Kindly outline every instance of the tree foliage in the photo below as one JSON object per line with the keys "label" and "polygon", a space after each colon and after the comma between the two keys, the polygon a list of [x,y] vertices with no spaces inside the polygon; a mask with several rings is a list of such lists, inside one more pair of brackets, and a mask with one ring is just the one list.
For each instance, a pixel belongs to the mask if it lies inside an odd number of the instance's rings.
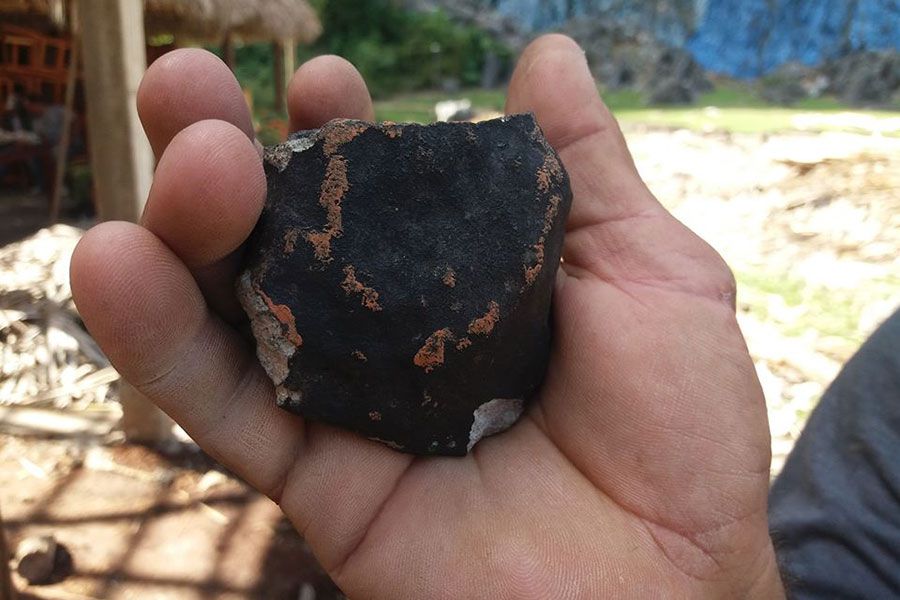
{"label": "tree foliage", "polygon": [[[298,64],[318,54],[337,54],[347,59],[357,67],[365,78],[373,96],[382,97],[398,92],[439,88],[449,84],[470,87],[479,85],[486,60],[492,55],[497,60],[501,75],[508,71],[511,63],[511,51],[480,29],[455,23],[443,12],[416,12],[403,7],[395,0],[312,0],[323,25],[323,34],[313,47],[298,47]],[[241,85],[252,92],[255,111],[261,117],[278,116],[271,113],[274,97],[272,48],[269,43],[242,45],[236,49],[235,73]],[[209,47],[213,52],[221,52],[219,47]]]}
{"label": "tree foliage", "polygon": [[409,10],[390,0],[318,0],[314,2],[325,32],[315,48],[319,52],[338,54],[348,59],[362,72],[375,96],[399,91],[438,87],[450,82],[465,86],[479,85],[486,58],[492,54],[504,65],[509,65],[510,51],[482,30],[454,23],[444,12],[418,12]]}

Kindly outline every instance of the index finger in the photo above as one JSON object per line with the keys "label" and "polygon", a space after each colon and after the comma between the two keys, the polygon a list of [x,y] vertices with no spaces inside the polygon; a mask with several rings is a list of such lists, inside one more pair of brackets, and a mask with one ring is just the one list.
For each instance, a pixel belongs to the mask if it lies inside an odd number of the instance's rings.
{"label": "index finger", "polygon": [[227,122],[239,128],[252,140],[255,136],[250,113],[239,84],[231,71],[220,59],[210,52],[200,49],[178,49],[164,55],[151,64],[144,76],[137,94],[137,106],[140,119],[157,159],[176,135],[188,126],[203,120],[218,120]]}

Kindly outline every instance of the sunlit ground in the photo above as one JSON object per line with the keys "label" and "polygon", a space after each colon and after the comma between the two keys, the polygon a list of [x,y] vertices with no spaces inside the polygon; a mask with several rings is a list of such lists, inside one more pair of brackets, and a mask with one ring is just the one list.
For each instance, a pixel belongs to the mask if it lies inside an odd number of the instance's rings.
{"label": "sunlit ground", "polygon": [[625,132],[641,173],[661,202],[723,255],[738,279],[738,317],[768,400],[775,459],[773,469],[777,473],[820,395],[865,338],[900,304],[900,185],[900,138],[833,132],[815,134],[789,131],[775,134],[706,133],[625,125]]}

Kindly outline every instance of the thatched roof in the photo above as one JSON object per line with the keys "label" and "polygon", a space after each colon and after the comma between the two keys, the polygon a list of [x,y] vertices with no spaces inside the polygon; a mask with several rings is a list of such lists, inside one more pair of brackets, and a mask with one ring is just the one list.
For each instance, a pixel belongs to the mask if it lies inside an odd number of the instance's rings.
{"label": "thatched roof", "polygon": [[[192,39],[217,41],[229,33],[243,40],[260,40],[293,39],[301,43],[309,43],[315,40],[321,32],[321,26],[314,10],[306,0],[145,0],[145,22],[147,31],[150,35],[168,33]],[[44,17],[60,28],[65,17],[65,0],[0,0],[0,14]]]}
{"label": "thatched roof", "polygon": [[0,15],[4,15],[4,21],[11,17],[17,21],[23,21],[27,24],[32,20],[42,20],[55,28],[61,29],[65,22],[66,12],[65,0],[0,0]]}
{"label": "thatched roof", "polygon": [[314,10],[305,0],[145,0],[148,33],[171,33],[207,39],[221,39],[227,32],[245,40],[274,39],[294,39],[301,43],[311,43],[321,34],[321,26]]}

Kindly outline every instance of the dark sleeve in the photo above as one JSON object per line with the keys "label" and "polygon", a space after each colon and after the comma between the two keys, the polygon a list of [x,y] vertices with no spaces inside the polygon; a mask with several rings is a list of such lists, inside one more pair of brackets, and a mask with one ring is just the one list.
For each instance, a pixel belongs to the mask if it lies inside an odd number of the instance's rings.
{"label": "dark sleeve", "polygon": [[790,597],[799,598],[900,598],[900,314],[899,310],[883,324],[845,366],[814,411],[770,494],[770,526]]}

